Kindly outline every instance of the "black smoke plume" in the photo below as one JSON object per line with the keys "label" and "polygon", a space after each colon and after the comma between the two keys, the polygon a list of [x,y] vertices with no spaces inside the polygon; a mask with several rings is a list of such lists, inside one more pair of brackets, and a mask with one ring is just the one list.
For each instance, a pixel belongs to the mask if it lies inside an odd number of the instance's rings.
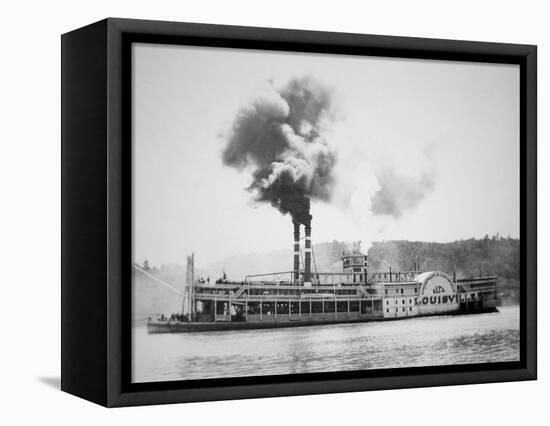
{"label": "black smoke plume", "polygon": [[308,226],[311,222],[310,207],[310,200],[314,199],[326,201],[330,200],[333,183],[332,171],[336,162],[336,157],[323,136],[323,131],[331,116],[331,99],[330,92],[312,79],[307,77],[292,80],[283,88],[266,92],[254,99],[251,104],[239,111],[235,119],[223,153],[223,163],[241,170],[246,169],[251,171],[252,183],[247,189],[253,193],[256,201],[269,203],[284,214],[289,213],[294,221]]}

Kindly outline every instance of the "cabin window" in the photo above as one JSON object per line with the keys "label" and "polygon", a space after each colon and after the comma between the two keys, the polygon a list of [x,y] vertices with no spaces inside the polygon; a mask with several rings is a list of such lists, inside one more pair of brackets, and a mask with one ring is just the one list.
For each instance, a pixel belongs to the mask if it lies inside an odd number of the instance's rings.
{"label": "cabin window", "polygon": [[388,289],[385,289],[385,294],[388,294]]}
{"label": "cabin window", "polygon": [[409,307],[409,311],[412,311],[412,307]]}
{"label": "cabin window", "polygon": [[401,288],[401,294],[403,294],[404,290],[405,289]]}
{"label": "cabin window", "polygon": [[389,309],[386,309],[386,312],[389,313]]}

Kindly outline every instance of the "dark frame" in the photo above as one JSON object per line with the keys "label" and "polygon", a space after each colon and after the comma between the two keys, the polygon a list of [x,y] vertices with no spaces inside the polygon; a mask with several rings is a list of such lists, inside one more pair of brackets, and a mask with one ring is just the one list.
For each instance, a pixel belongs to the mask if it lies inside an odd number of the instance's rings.
{"label": "dark frame", "polygon": [[[120,406],[294,395],[536,379],[536,256],[537,252],[536,209],[536,102],[537,56],[536,46],[274,29],[120,19],[110,18],[66,34],[62,38],[62,390],[106,406]],[[130,220],[131,148],[131,46],[133,42],[210,46],[255,49],[519,64],[520,68],[520,263],[522,286],[520,292],[520,361],[497,363],[249,377],[146,383],[130,383],[131,224]]]}

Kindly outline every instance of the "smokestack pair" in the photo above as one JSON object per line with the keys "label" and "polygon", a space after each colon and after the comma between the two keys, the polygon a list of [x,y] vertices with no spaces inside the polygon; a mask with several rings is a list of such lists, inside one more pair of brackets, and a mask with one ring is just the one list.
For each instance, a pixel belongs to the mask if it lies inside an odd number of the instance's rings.
{"label": "smokestack pair", "polygon": [[[304,285],[311,285],[311,256],[312,252],[311,243],[311,227],[308,223],[305,227],[305,254],[304,277]],[[300,223],[293,221],[294,227],[294,277],[296,283],[299,279],[300,259],[300,250],[299,246],[300,234]]]}

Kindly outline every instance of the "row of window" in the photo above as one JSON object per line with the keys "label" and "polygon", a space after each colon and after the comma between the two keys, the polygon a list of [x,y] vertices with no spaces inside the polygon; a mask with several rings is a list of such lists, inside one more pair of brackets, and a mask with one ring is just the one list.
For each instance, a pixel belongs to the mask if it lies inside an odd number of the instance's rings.
{"label": "row of window", "polygon": [[[399,312],[399,308],[395,308],[395,313],[398,313]],[[403,307],[402,310],[402,312],[406,312],[406,308]],[[386,310],[386,313],[389,313],[390,311],[390,310],[388,307]],[[409,307],[409,311],[412,311],[412,307]]]}
{"label": "row of window", "polygon": [[[390,300],[393,300],[391,299],[386,299],[386,305],[388,305],[390,304]],[[413,299],[408,299],[408,303],[411,304],[413,303]],[[415,296],[414,300],[414,304],[417,304],[417,299]],[[405,299],[401,299],[402,304],[404,305],[405,303]],[[397,299],[392,299],[395,300],[395,304],[397,304],[399,303]]]}
{"label": "row of window", "polygon": [[374,273],[370,276],[372,280],[378,282],[406,282],[414,280],[415,276],[415,273],[391,273]]}
{"label": "row of window", "polygon": [[[404,288],[396,288],[395,290],[395,294],[404,294]],[[415,293],[418,291],[417,287],[413,287],[413,288],[407,290],[410,290]],[[390,289],[385,288],[385,294],[390,294]]]}
{"label": "row of window", "polygon": [[[355,313],[368,314],[372,312],[382,310],[380,305],[369,302],[350,301],[349,306],[347,302],[330,302],[312,301],[311,304],[308,302],[276,302],[278,303],[270,302],[256,303],[258,302],[249,303],[246,308],[249,314],[257,314],[271,312],[275,313],[275,309],[278,314],[288,314],[290,309],[290,314],[329,313],[334,313],[335,311],[339,313],[347,313],[349,308],[349,313]],[[217,302],[217,310],[220,312],[227,308],[228,302]]]}
{"label": "row of window", "polygon": [[464,286],[470,285],[470,288],[478,288],[492,286],[496,286],[496,282],[483,282],[481,283],[460,283]]}

